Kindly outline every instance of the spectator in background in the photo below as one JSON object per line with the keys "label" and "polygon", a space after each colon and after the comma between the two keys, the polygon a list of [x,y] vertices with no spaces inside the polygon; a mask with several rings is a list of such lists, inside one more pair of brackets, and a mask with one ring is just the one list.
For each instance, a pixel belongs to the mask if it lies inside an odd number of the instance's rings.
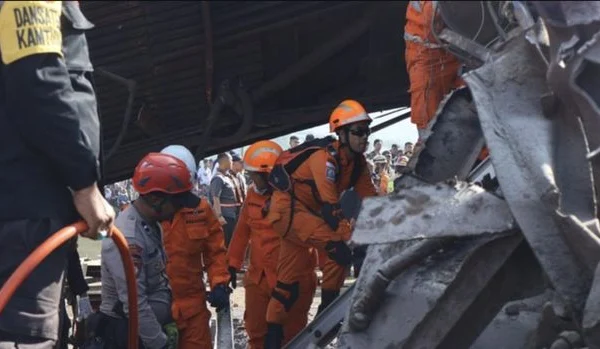
{"label": "spectator in background", "polygon": [[406,142],[404,146],[404,155],[408,157],[410,160],[410,157],[412,157],[414,147],[412,142]]}
{"label": "spectator in background", "polygon": [[373,162],[371,161],[373,160],[367,160],[366,162],[367,168],[370,174],[371,174],[371,178],[374,184],[375,182],[375,185],[378,181],[378,178],[375,173],[375,167]]}
{"label": "spectator in background", "polygon": [[378,155],[373,158],[373,162],[375,166],[376,181],[375,183],[377,188],[380,195],[384,195],[388,193],[388,188],[390,179],[388,162],[385,156],[381,155]]}
{"label": "spectator in background", "polygon": [[390,151],[391,155],[391,163],[396,163],[397,160],[400,155],[400,151],[401,152],[398,145],[396,144],[392,144]]}
{"label": "spectator in background", "polygon": [[305,137],[305,138],[304,142],[308,142],[314,140],[315,138],[315,136],[311,134],[307,134]]}
{"label": "spectator in background", "polygon": [[198,192],[200,196],[208,196],[208,189],[212,176],[212,161],[208,159],[205,159],[199,163],[197,176],[198,180]]}
{"label": "spectator in background", "polygon": [[217,170],[215,174],[211,179],[209,199],[216,215],[223,228],[225,236],[225,243],[228,247],[232,236],[243,201],[241,189],[237,184],[235,176],[232,172],[232,156],[228,153],[220,153],[217,158]]}
{"label": "spectator in background", "polygon": [[300,144],[299,139],[297,136],[294,135],[290,137],[289,142],[290,148],[293,148],[299,145]]}
{"label": "spectator in background", "polygon": [[391,161],[392,159],[391,152],[388,150],[386,150],[382,152],[382,154],[386,159],[388,165],[392,163]]}
{"label": "spectator in background", "polygon": [[367,156],[367,158],[372,160],[374,158],[379,155],[381,155],[382,142],[380,139],[376,139],[374,142],[374,150],[370,153]]}
{"label": "spectator in background", "polygon": [[409,159],[407,156],[403,155],[404,156],[400,156],[398,160],[395,164],[395,171],[397,176],[400,176],[408,172],[408,168],[407,167]]}
{"label": "spectator in background", "polygon": [[232,167],[232,171],[239,186],[241,190],[242,195],[242,199],[245,200],[247,191],[247,182],[245,177],[243,161],[241,157],[233,152],[232,159],[233,162]]}
{"label": "spectator in background", "polygon": [[124,195],[120,195],[117,200],[117,212],[121,212],[129,206],[130,202],[128,196]]}
{"label": "spectator in background", "polygon": [[104,189],[105,196],[106,200],[110,201],[112,198],[112,193],[111,189],[107,186],[105,186]]}

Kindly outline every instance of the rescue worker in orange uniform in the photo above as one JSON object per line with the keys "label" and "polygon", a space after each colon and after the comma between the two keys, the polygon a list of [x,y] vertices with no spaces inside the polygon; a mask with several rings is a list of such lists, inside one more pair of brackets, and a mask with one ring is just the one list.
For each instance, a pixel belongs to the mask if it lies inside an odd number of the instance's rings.
{"label": "rescue worker in orange uniform", "polygon": [[[244,279],[245,295],[245,306],[244,321],[249,340],[250,349],[262,349],[267,331],[266,313],[272,291],[276,287],[277,278],[276,271],[279,254],[281,237],[273,230],[272,226],[265,218],[268,210],[272,190],[268,183],[268,175],[279,155],[284,150],[276,143],[268,140],[258,142],[249,147],[244,156],[244,167],[252,180],[253,184],[249,189],[228,250],[229,266],[233,287],[236,287],[236,275],[242,266],[247,248],[250,247],[250,263]],[[316,287],[315,261],[314,257],[298,262],[297,267],[303,270],[298,300],[291,309],[291,317],[284,327],[284,345],[305,327],[308,321],[308,315]]]}
{"label": "rescue worker in orange uniform", "polygon": [[297,262],[306,258],[311,247],[317,248],[319,252],[325,251],[329,257],[324,268],[322,288],[322,303],[323,309],[337,297],[345,279],[348,267],[352,264],[352,253],[345,241],[349,240],[353,227],[353,221],[343,216],[339,202],[342,191],[353,187],[361,199],[365,197],[377,195],[377,191],[371,179],[364,156],[370,131],[371,119],[361,104],[353,100],[345,100],[332,111],[329,122],[330,131],[336,133],[340,140],[333,140],[325,146],[313,150],[308,156],[294,155],[303,152],[302,146],[283,153],[278,159],[270,175],[270,182],[276,189],[272,196],[270,209],[267,218],[273,225],[274,230],[282,236],[277,273],[277,284],[273,292],[267,311],[268,332],[265,342],[265,348],[280,348],[283,336],[283,325],[289,320],[288,315],[302,290],[300,281],[304,272],[304,265],[298,267]]}
{"label": "rescue worker in orange uniform", "polygon": [[406,24],[404,30],[404,36],[406,47],[405,58],[410,81],[411,105],[411,121],[416,125],[419,132],[419,137],[422,138],[429,123],[433,118],[440,102],[450,91],[463,85],[463,80],[459,77],[460,61],[437,42],[432,32],[432,22],[434,18],[435,8],[437,1],[410,1],[406,13]]}
{"label": "rescue worker in orange uniform", "polygon": [[[161,223],[164,233],[164,245],[167,256],[166,273],[168,277],[172,292],[172,316],[179,330],[179,349],[212,349],[212,343],[209,322],[211,314],[206,305],[207,299],[218,311],[222,308],[229,306],[229,298],[230,290],[227,286],[229,277],[223,231],[219,222],[206,198],[202,198],[198,206],[192,209],[184,208],[178,211],[171,221],[165,221]],[[196,178],[196,163],[192,154],[187,148],[179,145],[173,145],[163,149],[161,153],[169,154],[183,161],[190,172],[192,178]],[[211,291],[207,298],[203,277],[203,270],[207,271]]]}

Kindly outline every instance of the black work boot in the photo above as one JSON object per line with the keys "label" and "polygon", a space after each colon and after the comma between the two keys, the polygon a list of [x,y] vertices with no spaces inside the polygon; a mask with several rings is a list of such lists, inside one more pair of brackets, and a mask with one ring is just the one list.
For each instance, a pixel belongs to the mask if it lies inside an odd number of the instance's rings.
{"label": "black work boot", "polygon": [[264,343],[264,349],[282,349],[283,333],[283,326],[279,324],[268,323],[268,328]]}
{"label": "black work boot", "polygon": [[327,290],[323,289],[321,292],[321,303],[318,308],[317,315],[318,315],[332,303],[339,295],[340,291],[338,290]]}

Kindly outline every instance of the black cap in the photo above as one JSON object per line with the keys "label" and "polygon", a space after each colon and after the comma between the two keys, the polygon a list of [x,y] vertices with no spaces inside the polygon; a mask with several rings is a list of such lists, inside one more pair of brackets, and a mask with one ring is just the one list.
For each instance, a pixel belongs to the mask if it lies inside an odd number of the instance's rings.
{"label": "black cap", "polygon": [[232,155],[232,161],[236,162],[241,161],[242,161],[242,158],[238,155],[234,153]]}

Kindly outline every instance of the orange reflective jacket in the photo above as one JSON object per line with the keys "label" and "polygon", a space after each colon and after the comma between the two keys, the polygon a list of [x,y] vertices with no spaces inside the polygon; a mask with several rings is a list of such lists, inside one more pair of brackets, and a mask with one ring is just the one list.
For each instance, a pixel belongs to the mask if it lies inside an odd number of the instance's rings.
{"label": "orange reflective jacket", "polygon": [[178,212],[171,222],[162,222],[164,234],[164,244],[167,255],[167,263],[166,270],[172,290],[174,300],[197,297],[199,293],[205,293],[205,287],[202,281],[203,277],[203,271],[207,270],[209,283],[211,288],[215,286],[229,281],[229,274],[227,268],[226,251],[224,243],[224,235],[220,224],[207,200],[203,198],[196,209],[183,209]]}
{"label": "orange reflective jacket", "polygon": [[[294,192],[300,202],[316,212],[320,212],[321,206],[324,202],[332,204],[338,203],[342,192],[350,188],[352,174],[355,164],[353,159],[348,158],[345,152],[340,151],[340,145],[339,141],[335,141],[333,146],[339,155],[336,160],[326,149],[321,149],[314,152],[307,160],[303,162],[291,176],[294,182]],[[361,198],[377,195],[377,190],[371,179],[371,176],[366,165],[366,161],[364,157],[360,159],[362,170],[355,184],[355,190]],[[313,187],[306,182],[314,182],[317,193],[313,192]]]}
{"label": "orange reflective jacket", "polygon": [[242,209],[230,244],[228,253],[229,265],[239,270],[242,265],[247,248],[250,247],[250,263],[247,274],[249,279],[258,284],[263,273],[266,275],[268,283],[271,288],[275,287],[277,277],[276,272],[277,264],[279,256],[280,237],[273,229],[271,225],[265,218],[269,196],[260,194],[253,187],[248,190],[245,204]]}

